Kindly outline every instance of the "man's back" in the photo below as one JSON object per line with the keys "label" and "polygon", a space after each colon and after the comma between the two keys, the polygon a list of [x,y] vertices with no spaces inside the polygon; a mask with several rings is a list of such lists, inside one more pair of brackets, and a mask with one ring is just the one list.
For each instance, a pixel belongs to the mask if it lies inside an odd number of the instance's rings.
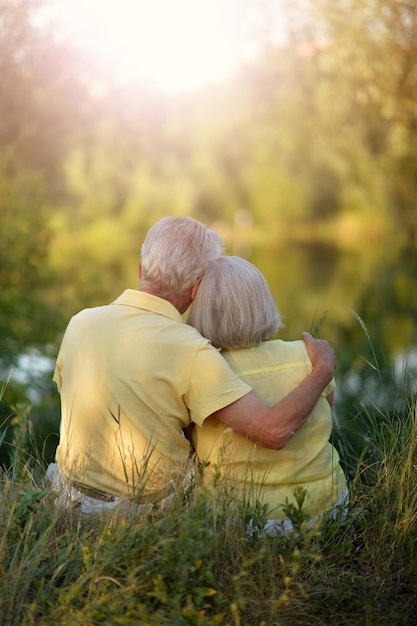
{"label": "man's back", "polygon": [[[189,452],[189,444],[182,436],[182,429],[190,423],[190,416],[197,423],[225,403],[225,394],[219,397],[219,384],[229,370],[220,365],[223,361],[213,348],[195,330],[183,323],[180,313],[167,301],[139,291],[126,290],[112,305],[82,311],[72,319],[66,332],[57,361],[54,379],[57,383],[61,394],[62,414],[60,441],[56,457],[65,474],[75,483],[113,494],[130,496],[143,482],[146,469],[146,491],[156,491],[165,486],[175,472],[182,471]],[[225,392],[230,403],[247,392],[247,388],[239,381]]]}

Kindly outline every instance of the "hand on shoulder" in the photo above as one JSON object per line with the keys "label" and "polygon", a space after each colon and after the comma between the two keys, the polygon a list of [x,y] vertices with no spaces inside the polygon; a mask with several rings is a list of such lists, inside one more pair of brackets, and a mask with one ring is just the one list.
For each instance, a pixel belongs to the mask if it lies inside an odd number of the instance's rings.
{"label": "hand on shoulder", "polygon": [[313,338],[311,334],[307,332],[303,332],[301,336],[306,346],[306,348],[313,366],[313,371],[319,371],[323,376],[323,378],[328,378],[328,383],[332,379],[336,368],[336,357],[333,349],[326,340],[318,339]]}

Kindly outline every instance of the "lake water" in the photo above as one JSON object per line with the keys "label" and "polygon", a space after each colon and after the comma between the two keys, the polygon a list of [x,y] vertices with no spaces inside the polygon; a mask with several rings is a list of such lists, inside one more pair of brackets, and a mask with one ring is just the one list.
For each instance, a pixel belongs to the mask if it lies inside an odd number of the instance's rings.
{"label": "lake water", "polygon": [[362,245],[346,249],[316,243],[287,246],[278,246],[264,250],[254,250],[251,260],[263,271],[277,300],[278,306],[284,318],[285,328],[279,333],[283,339],[297,338],[302,330],[314,330],[320,327],[317,336],[329,339],[339,355],[348,353],[352,364],[358,356],[357,351],[370,340],[378,353],[383,353],[389,358],[415,351],[417,346],[417,254],[415,250],[401,250],[389,246],[389,239],[364,241]]}
{"label": "lake water", "polygon": [[298,338],[302,330],[308,330],[318,337],[328,339],[335,349],[338,365],[336,372],[337,398],[341,406],[342,420],[350,421],[358,410],[356,401],[393,406],[388,396],[398,396],[398,389],[407,386],[407,394],[415,390],[417,363],[417,255],[415,247],[399,247],[395,239],[370,237],[359,245],[341,248],[331,244],[305,243],[270,246],[266,249],[258,248],[253,250],[250,258],[264,273],[276,298],[286,327],[279,332],[280,337],[287,340]]}

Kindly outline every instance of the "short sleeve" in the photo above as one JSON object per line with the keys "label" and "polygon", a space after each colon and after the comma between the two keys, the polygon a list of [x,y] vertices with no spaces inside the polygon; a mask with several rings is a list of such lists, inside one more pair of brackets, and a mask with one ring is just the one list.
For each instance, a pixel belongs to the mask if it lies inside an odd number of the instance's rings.
{"label": "short sleeve", "polygon": [[190,371],[189,393],[186,402],[189,409],[191,421],[199,425],[210,415],[248,394],[253,389],[235,374],[222,356],[208,341],[204,340],[196,351]]}

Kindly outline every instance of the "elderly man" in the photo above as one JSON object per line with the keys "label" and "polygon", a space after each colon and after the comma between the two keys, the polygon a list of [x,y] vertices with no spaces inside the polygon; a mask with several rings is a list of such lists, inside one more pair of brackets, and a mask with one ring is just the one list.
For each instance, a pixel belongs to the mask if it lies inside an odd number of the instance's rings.
{"label": "elderly man", "polygon": [[149,230],[141,250],[139,290],[126,290],[112,304],[81,311],[71,319],[64,336],[57,360],[54,378],[61,396],[61,414],[60,441],[56,454],[56,463],[47,470],[56,488],[64,486],[70,500],[80,500],[85,511],[113,508],[122,500],[137,498],[143,502],[164,501],[176,487],[179,476],[183,476],[189,455],[189,443],[182,431],[192,422],[201,425],[211,414],[234,430],[265,447],[280,449],[309,416],[323,390],[333,377],[336,362],[333,351],[326,341],[314,340],[308,333],[303,336],[314,370],[292,393],[271,408],[262,402],[247,384],[237,377],[216,349],[181,318],[195,296],[200,281],[210,263],[222,253],[222,243],[217,233],[190,217],[169,217],[161,220]]}

